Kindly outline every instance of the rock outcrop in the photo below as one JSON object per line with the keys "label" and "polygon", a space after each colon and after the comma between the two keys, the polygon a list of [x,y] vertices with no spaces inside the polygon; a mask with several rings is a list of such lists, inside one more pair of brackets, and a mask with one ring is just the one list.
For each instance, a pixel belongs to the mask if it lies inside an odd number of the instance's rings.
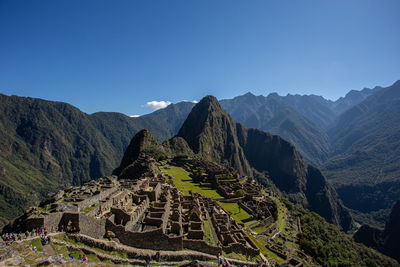
{"label": "rock outcrop", "polygon": [[139,178],[144,174],[151,174],[155,176],[158,172],[158,168],[154,165],[156,164],[150,160],[145,159],[145,157],[149,157],[158,158],[165,156],[165,152],[163,147],[158,143],[148,130],[143,129],[134,136],[126,150],[120,165],[117,169],[114,170],[113,174],[118,176],[120,178],[135,178],[135,179]]}

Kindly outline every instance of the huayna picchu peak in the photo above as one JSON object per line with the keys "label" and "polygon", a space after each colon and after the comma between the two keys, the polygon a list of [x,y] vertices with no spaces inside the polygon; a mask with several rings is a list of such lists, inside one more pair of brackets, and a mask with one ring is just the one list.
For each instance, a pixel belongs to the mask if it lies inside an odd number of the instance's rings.
{"label": "huayna picchu peak", "polygon": [[[293,145],[280,137],[255,129],[249,129],[239,123],[234,122],[227,112],[223,110],[215,97],[207,96],[200,101],[192,110],[183,124],[177,135],[186,140],[190,148],[203,159],[228,164],[237,169],[240,174],[257,177],[260,182],[265,184],[271,183],[282,192],[284,196],[323,216],[327,221],[335,224],[345,230],[350,230],[353,226],[352,218],[349,213],[338,198],[334,189],[329,184],[318,169],[306,163]],[[253,175],[254,170],[257,174]]]}
{"label": "huayna picchu peak", "polygon": [[[188,265],[202,266],[223,258],[226,264],[241,266],[258,266],[262,263],[271,266],[399,266],[396,261],[374,250],[358,244],[348,235],[340,231],[352,229],[353,223],[351,216],[338,198],[336,193],[318,169],[306,163],[293,145],[279,136],[255,129],[249,129],[233,120],[213,96],[207,96],[194,106],[176,136],[160,144],[147,129],[140,130],[134,135],[126,149],[119,166],[113,171],[113,175],[86,182],[81,186],[70,186],[51,195],[37,207],[33,207],[3,228],[3,238],[25,257],[16,258],[21,262],[34,262],[38,264],[72,264],[71,255],[83,252],[99,262],[107,261],[116,264],[129,264]],[[60,258],[42,257],[25,251],[34,244],[37,249],[61,255]],[[17,260],[13,256],[3,261],[6,265]],[[11,253],[9,248],[3,253]]]}

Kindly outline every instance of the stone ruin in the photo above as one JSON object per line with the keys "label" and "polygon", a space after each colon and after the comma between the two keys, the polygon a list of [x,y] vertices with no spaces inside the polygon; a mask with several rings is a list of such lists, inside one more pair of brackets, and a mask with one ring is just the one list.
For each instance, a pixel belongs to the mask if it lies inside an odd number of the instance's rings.
{"label": "stone ruin", "polygon": [[[230,215],[215,199],[204,197],[193,192],[187,197],[161,175],[151,176],[147,174],[137,179],[119,179],[114,175],[90,181],[79,187],[70,187],[49,196],[42,205],[27,212],[18,223],[19,231],[31,230],[43,226],[50,230],[56,230],[79,234],[101,241],[108,239],[134,248],[169,251],[193,250],[213,255],[223,253],[236,253],[252,257],[259,255],[260,251],[246,232]],[[172,163],[185,168],[192,173],[192,178],[211,184],[220,195],[224,196],[224,202],[233,202],[252,216],[246,220],[257,220],[256,224],[245,226],[251,229],[258,227],[265,227],[265,231],[259,234],[267,239],[266,247],[289,262],[299,264],[302,254],[288,255],[285,246],[271,237],[283,239],[276,227],[277,206],[272,198],[276,197],[274,193],[263,188],[248,177],[241,177],[231,168],[213,163],[182,158]],[[294,226],[301,228],[296,218],[290,218]]]}
{"label": "stone ruin", "polygon": [[[164,178],[148,177],[134,181],[130,180],[119,180],[114,176],[102,178],[96,181],[91,181],[80,187],[72,187],[51,196],[42,206],[27,213],[24,220],[20,226],[21,230],[31,230],[41,226],[45,227],[50,230],[58,230],[82,234],[97,239],[113,238],[122,244],[137,248],[160,250],[179,250],[190,249],[213,255],[217,255],[223,251],[227,253],[235,252],[251,256],[259,255],[259,250],[242,229],[216,201],[196,194],[185,196],[172,185],[166,182]],[[205,220],[210,225],[218,240],[214,244],[206,243],[204,226]]]}

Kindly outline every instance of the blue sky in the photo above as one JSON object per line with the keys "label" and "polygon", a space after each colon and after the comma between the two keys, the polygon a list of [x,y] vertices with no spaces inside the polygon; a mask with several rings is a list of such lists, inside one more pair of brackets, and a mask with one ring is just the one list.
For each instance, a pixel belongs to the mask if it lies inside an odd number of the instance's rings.
{"label": "blue sky", "polygon": [[11,94],[68,102],[88,113],[99,111],[116,111],[131,115],[152,112],[145,104],[151,101],[165,101],[198,100],[209,93],[220,99],[233,97],[250,91],[256,95],[277,92],[282,95],[289,93],[316,94],[332,99],[336,99],[352,89],[359,90],[365,87],[388,86],[400,78],[400,1],[339,0],[331,1],[302,0],[294,1],[277,0],[273,1],[197,0],[130,0],[122,1],[84,0],[58,0],[38,1],[0,0],[0,93]]}

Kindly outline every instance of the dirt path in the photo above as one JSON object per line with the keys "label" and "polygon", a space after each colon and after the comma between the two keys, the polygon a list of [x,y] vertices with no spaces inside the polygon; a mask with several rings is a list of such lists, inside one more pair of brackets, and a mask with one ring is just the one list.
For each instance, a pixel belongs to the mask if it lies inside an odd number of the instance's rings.
{"label": "dirt path", "polygon": [[52,245],[48,244],[43,246],[41,247],[43,247],[43,251],[49,255],[52,256],[56,256],[56,254],[54,250],[51,246]]}

